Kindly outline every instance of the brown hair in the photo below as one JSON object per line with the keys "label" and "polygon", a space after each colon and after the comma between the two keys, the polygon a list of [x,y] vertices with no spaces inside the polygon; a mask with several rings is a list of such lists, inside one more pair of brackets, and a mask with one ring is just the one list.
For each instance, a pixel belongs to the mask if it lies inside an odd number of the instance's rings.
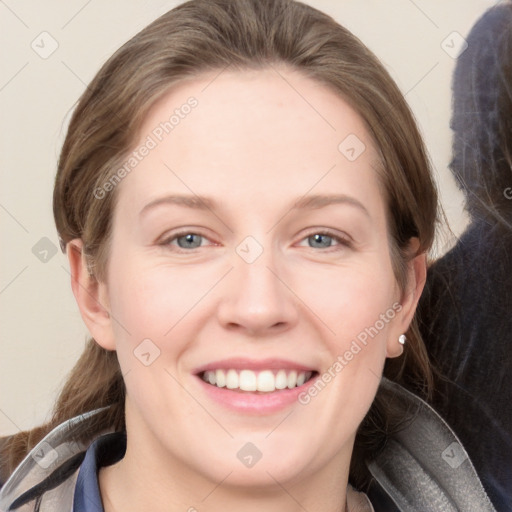
{"label": "brown hair", "polygon": [[[437,195],[424,146],[413,117],[400,91],[378,59],[353,35],[327,15],[302,3],[289,0],[191,0],[164,14],[121,47],[103,66],[83,94],[73,114],[60,157],[54,192],[54,215],[59,234],[64,244],[77,237],[83,240],[85,252],[99,281],[105,277],[115,190],[98,201],[93,192],[108,180],[122,164],[136,140],[140,126],[152,105],[177,83],[206,71],[257,69],[276,64],[288,66],[326,85],[347,100],[364,119],[381,155],[383,184],[387,195],[390,247],[397,281],[403,290],[406,283],[406,267],[410,238],[417,237],[420,243],[418,253],[427,252],[434,238],[437,202]],[[17,434],[9,440],[8,472],[12,470],[29,449],[56,425],[76,415],[110,404],[109,414],[102,417],[103,426],[124,429],[124,384],[115,352],[107,352],[91,339],[69,376],[48,423],[34,430]],[[351,481],[361,487],[367,476],[364,463],[382,444],[393,425],[389,408],[378,394],[357,435],[351,471]],[[385,375],[396,381],[428,391],[432,372],[415,320],[407,333],[408,341],[403,357],[386,362]]]}

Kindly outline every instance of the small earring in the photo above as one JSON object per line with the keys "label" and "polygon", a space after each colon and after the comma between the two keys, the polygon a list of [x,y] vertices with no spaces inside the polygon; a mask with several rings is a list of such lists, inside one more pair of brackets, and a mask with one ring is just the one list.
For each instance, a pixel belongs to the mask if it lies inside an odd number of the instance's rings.
{"label": "small earring", "polygon": [[407,340],[406,336],[403,334],[401,334],[398,339],[398,341],[401,345],[405,345],[405,344]]}

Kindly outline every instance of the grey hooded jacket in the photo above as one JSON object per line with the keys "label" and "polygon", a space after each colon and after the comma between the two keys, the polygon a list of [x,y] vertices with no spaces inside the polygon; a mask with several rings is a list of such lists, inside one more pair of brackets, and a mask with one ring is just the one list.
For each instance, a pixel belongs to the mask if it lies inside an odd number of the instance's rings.
{"label": "grey hooded jacket", "polygon": [[[440,416],[426,403],[405,389],[383,378],[380,389],[389,399],[399,403],[405,417],[412,418],[399,433],[389,438],[384,449],[368,466],[373,478],[368,495],[376,512],[496,512],[493,507],[466,452],[453,432]],[[97,438],[112,431],[98,431],[93,428],[94,417],[105,409],[98,409],[67,421],[56,428],[37,444],[15,470],[0,490],[0,511],[39,512],[72,512],[75,486],[79,470],[88,446]]]}

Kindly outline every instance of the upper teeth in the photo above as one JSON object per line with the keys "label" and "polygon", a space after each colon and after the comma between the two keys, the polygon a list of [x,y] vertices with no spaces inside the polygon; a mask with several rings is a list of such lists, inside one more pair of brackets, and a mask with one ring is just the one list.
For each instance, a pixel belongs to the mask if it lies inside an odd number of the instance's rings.
{"label": "upper teeth", "polygon": [[265,370],[258,372],[250,370],[244,370],[238,371],[234,369],[225,370],[221,369],[210,371],[205,371],[202,376],[203,380],[218,387],[225,387],[229,389],[239,389],[245,391],[252,391],[271,392],[277,389],[293,388],[304,384],[312,375],[311,371],[304,371],[298,372],[294,370],[289,371],[283,370],[274,371],[270,370]]}

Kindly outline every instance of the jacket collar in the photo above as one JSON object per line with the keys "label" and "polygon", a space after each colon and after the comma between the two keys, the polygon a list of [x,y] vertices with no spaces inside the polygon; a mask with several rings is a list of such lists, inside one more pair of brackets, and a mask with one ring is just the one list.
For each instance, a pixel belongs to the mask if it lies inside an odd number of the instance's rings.
{"label": "jacket collar", "polygon": [[[389,438],[384,449],[367,465],[374,479],[371,495],[375,511],[384,510],[406,511],[411,510],[454,512],[468,510],[478,510],[482,512],[496,512],[493,507],[467,454],[455,434],[446,423],[427,403],[397,384],[383,377],[379,392],[403,410],[403,417],[408,419],[403,429]],[[71,511],[78,470],[88,448],[95,439],[114,430],[97,429],[98,418],[109,410],[105,407],[81,415],[64,422],[53,430],[33,448],[12,474],[0,491],[0,510],[35,511],[42,512]],[[20,508],[11,508],[22,502],[27,502]]]}
{"label": "jacket collar", "polygon": [[380,391],[389,403],[399,407],[405,420],[403,427],[389,438],[384,448],[367,466],[381,491],[375,494],[385,495],[387,500],[394,503],[397,510],[420,510],[424,512],[436,511],[451,512],[474,510],[481,512],[496,512],[485,491],[469,456],[454,432],[435,410],[424,401],[399,385],[383,378],[380,387]]}

